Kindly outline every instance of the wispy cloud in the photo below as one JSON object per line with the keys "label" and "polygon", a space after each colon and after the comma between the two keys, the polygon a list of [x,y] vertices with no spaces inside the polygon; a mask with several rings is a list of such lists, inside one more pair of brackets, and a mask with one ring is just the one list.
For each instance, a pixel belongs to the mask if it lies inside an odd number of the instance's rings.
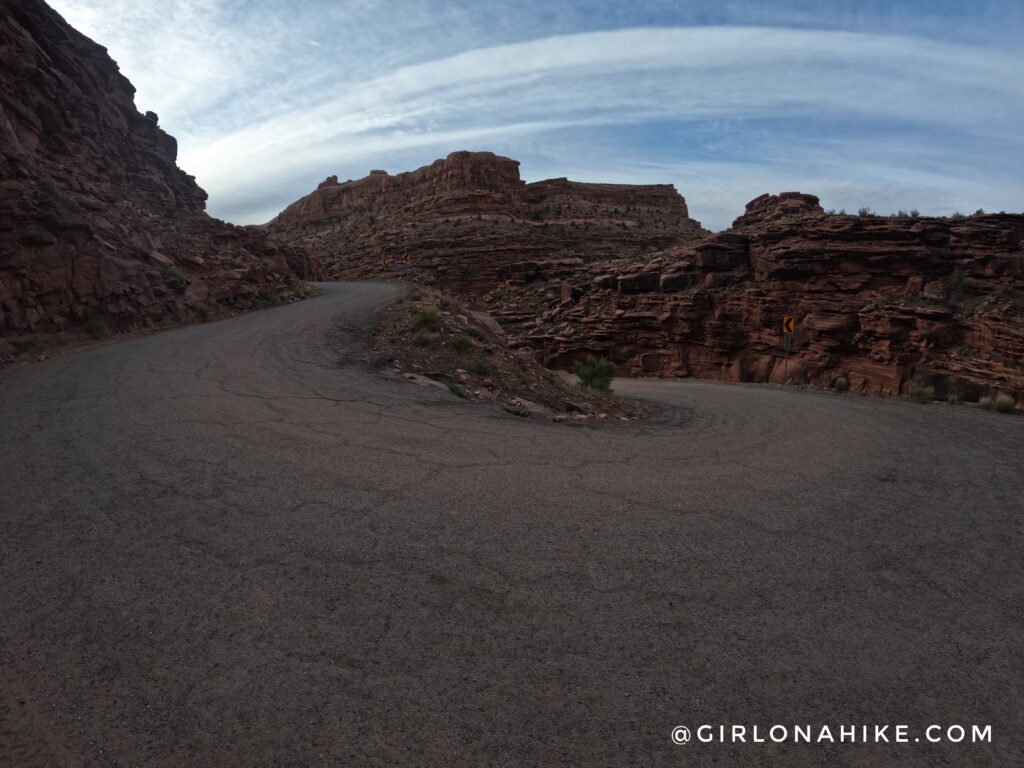
{"label": "wispy cloud", "polygon": [[[156,108],[182,147],[180,162],[211,193],[210,212],[241,222],[264,221],[329,173],[358,177],[374,166],[400,171],[460,148],[491,149],[522,159],[524,176],[575,175],[597,180],[677,183],[697,217],[714,227],[726,226],[751,196],[785,187],[814,192],[836,207],[916,208],[941,212],[957,207],[1019,208],[1024,190],[1024,150],[1018,126],[1024,121],[1024,57],[1019,50],[871,31],[727,25],[649,26],[558,34],[480,45],[474,20],[446,24],[451,18],[413,3],[395,31],[379,27],[380,10],[371,3],[352,4],[342,17],[320,7],[299,22],[284,24],[272,13],[247,13],[214,3],[172,3],[158,21],[123,0],[114,0],[116,23],[80,0],[61,0],[56,7],[110,47],[138,88],[141,108]],[[355,19],[365,19],[364,35],[352,49],[328,39]],[[364,54],[396,34],[409,45],[380,56]],[[538,30],[537,18],[517,17],[505,37]],[[125,41],[146,24],[155,24],[145,47]]]}

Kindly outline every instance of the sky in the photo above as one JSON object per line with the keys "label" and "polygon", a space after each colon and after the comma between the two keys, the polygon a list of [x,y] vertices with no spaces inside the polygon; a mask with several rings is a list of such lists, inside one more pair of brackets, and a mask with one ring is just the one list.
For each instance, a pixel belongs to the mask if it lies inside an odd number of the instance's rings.
{"label": "sky", "polygon": [[161,126],[179,140],[179,164],[207,190],[209,213],[237,224],[263,223],[326,177],[359,178],[376,168],[395,173],[414,169],[458,149],[488,150],[517,159],[525,181],[563,176],[593,182],[674,184],[687,200],[691,215],[711,229],[725,229],[750,200],[765,192],[798,191],[817,194],[827,209],[918,210],[924,214],[1024,210],[1024,4],[1017,0],[778,0],[644,0],[604,2],[545,0],[306,0],[294,3],[238,0],[49,0],[72,25],[106,47],[135,87],[137,108],[158,112]]}

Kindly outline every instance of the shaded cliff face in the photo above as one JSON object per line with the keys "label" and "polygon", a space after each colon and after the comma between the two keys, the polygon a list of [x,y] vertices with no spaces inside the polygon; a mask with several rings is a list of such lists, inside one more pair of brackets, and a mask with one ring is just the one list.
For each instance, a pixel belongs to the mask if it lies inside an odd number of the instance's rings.
{"label": "shaded cliff face", "polygon": [[247,307],[258,294],[289,292],[297,283],[295,271],[304,269],[303,260],[256,234],[213,220],[203,213],[206,195],[176,164],[177,142],[158,127],[156,114],[140,115],[133,103],[134,89],[103,48],[73,29],[40,0],[5,0],[0,12],[0,334],[71,330],[87,317],[98,316],[117,329],[208,313],[218,303]]}
{"label": "shaded cliff face", "polygon": [[558,179],[526,184],[519,177],[518,162],[486,152],[457,152],[418,170],[393,176],[379,170],[362,179],[339,183],[336,177],[327,178],[315,191],[289,206],[266,227],[278,241],[304,248],[317,256],[326,275],[333,278],[381,276],[412,277],[475,294],[488,290],[507,280],[521,282],[536,279],[540,274],[603,258],[644,253],[692,240],[704,234],[698,222],[689,218],[685,201],[670,184],[646,186],[587,184]]}
{"label": "shaded cliff face", "polygon": [[789,193],[753,200],[731,229],[692,245],[666,249],[644,261],[624,260],[598,263],[518,291],[503,290],[488,297],[493,313],[513,331],[519,343],[535,347],[548,365],[566,366],[592,352],[609,356],[627,375],[690,376],[740,381],[782,382],[786,371],[781,329],[784,314],[796,318],[788,365],[789,378],[827,385],[844,375],[853,390],[885,394],[904,393],[915,378],[934,385],[939,395],[955,388],[969,395],[1008,390],[1024,401],[1024,215],[978,215],[959,219],[825,215],[814,196]]}

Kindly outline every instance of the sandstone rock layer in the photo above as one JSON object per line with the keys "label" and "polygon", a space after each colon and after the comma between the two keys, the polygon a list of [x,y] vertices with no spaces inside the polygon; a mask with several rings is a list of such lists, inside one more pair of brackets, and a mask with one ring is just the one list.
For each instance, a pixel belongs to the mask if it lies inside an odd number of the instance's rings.
{"label": "sandstone rock layer", "polygon": [[177,142],[160,128],[155,113],[139,114],[133,102],[134,89],[102,48],[72,28],[40,0],[4,0],[0,14],[0,334],[71,330],[91,316],[101,317],[111,328],[125,328],[208,313],[217,303],[246,308],[260,295],[288,293],[307,269],[305,260],[289,249],[267,243],[265,236],[211,219],[204,212],[206,193],[176,165]]}
{"label": "sandstone rock layer", "polygon": [[519,162],[490,153],[461,151],[412,172],[391,175],[379,170],[360,180],[341,182],[329,176],[316,190],[291,205],[266,226],[278,241],[305,249],[318,259],[326,275],[333,278],[381,276],[409,277],[470,293],[482,293],[506,282],[519,284],[570,272],[579,265],[595,259],[641,254],[696,239],[705,233],[689,215],[685,201],[671,185],[642,186],[580,183],[561,178],[526,184],[519,178]]}
{"label": "sandstone rock layer", "polygon": [[[1005,390],[1024,402],[1024,215],[1001,214],[954,218],[866,217],[824,214],[815,196],[787,193],[754,199],[731,229],[693,244],[666,249],[642,261],[631,259],[591,263],[561,278],[489,296],[493,313],[511,329],[520,343],[534,347],[547,365],[564,368],[591,353],[609,356],[624,375],[687,376],[754,382],[804,381],[827,385],[844,376],[853,390],[893,395],[906,392],[913,381],[932,386],[940,397],[954,390],[968,397]],[[787,362],[781,325],[785,314],[797,320]]]}

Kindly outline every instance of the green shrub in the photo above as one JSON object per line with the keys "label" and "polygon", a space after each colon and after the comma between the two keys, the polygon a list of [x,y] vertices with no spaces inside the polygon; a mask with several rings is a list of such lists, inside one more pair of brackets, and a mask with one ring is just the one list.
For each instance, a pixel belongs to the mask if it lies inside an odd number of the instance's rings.
{"label": "green shrub", "polygon": [[470,370],[478,375],[485,376],[489,375],[492,371],[492,366],[487,360],[479,359],[470,366]]}
{"label": "green shrub", "polygon": [[412,341],[415,346],[422,347],[434,346],[437,342],[438,338],[438,334],[425,331],[420,331],[413,336]]}
{"label": "green shrub", "polygon": [[90,314],[83,323],[82,330],[91,337],[96,338],[103,336],[106,332],[106,324],[104,319],[100,316],[96,314]]}
{"label": "green shrub", "polygon": [[995,405],[995,401],[993,397],[989,396],[982,396],[978,402],[979,406],[985,409],[993,409]]}
{"label": "green shrub", "polygon": [[415,290],[407,296],[407,300],[414,302],[420,302],[423,298],[423,292],[419,290]]}
{"label": "green shrub", "polygon": [[1001,393],[996,396],[994,403],[995,410],[1002,413],[1010,413],[1014,411],[1016,405],[1016,401],[1010,394]]}
{"label": "green shrub", "polygon": [[944,284],[947,300],[953,303],[957,303],[963,300],[966,289],[965,286],[965,273],[962,267],[957,266],[952,273],[943,280]]}
{"label": "green shrub", "polygon": [[461,383],[451,377],[446,375],[436,377],[438,380],[445,384],[454,395],[463,399],[469,399],[469,395]]}
{"label": "green shrub", "polygon": [[909,387],[908,391],[908,395],[912,401],[921,404],[926,404],[930,402],[934,399],[934,387],[918,382],[912,382]]}
{"label": "green shrub", "polygon": [[436,332],[441,329],[441,319],[438,313],[430,309],[419,312],[416,316],[413,323],[415,330],[422,330]]}
{"label": "green shrub", "polygon": [[947,395],[946,402],[952,405],[959,405],[963,403],[963,397],[960,392],[956,390],[951,390]]}
{"label": "green shrub", "polygon": [[449,340],[449,345],[454,351],[462,353],[468,351],[472,346],[470,339],[462,335],[456,335]]}
{"label": "green shrub", "polygon": [[575,372],[583,386],[602,391],[609,391],[611,382],[616,373],[616,366],[611,361],[604,357],[599,358],[589,354],[586,360],[576,365]]}
{"label": "green shrub", "polygon": [[833,382],[832,386],[836,391],[840,392],[844,392],[848,391],[849,387],[849,383],[846,377],[837,377]]}

